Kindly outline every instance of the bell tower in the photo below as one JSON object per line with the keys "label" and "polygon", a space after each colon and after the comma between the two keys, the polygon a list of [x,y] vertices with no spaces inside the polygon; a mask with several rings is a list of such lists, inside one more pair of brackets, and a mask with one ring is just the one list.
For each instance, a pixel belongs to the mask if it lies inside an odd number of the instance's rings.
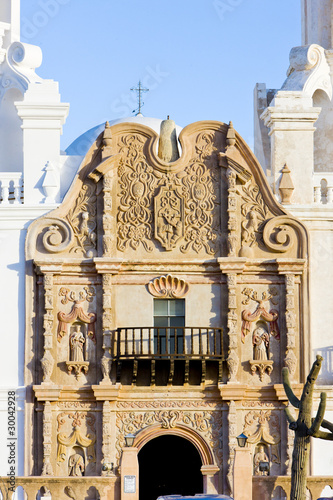
{"label": "bell tower", "polygon": [[332,10],[333,0],[302,0],[302,45],[318,44],[319,45],[326,49],[331,49],[333,46],[333,36],[332,31],[333,27],[332,18]]}

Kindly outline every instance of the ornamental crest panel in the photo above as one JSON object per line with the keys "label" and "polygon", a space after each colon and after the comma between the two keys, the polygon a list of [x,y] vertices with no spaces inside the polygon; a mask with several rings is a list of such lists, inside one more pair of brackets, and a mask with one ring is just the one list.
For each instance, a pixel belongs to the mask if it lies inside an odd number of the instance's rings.
{"label": "ornamental crest panel", "polygon": [[161,187],[157,195],[154,200],[155,216],[155,237],[167,251],[175,248],[176,244],[184,234],[184,197],[179,192],[177,188],[173,188],[171,184]]}

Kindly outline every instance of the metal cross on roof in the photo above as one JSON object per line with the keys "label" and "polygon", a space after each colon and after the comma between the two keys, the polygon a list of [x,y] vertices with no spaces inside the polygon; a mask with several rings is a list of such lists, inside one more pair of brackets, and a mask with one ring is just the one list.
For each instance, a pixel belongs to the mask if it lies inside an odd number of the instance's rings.
{"label": "metal cross on roof", "polygon": [[137,115],[141,114],[141,110],[144,104],[144,103],[142,100],[142,93],[144,92],[148,92],[149,90],[149,89],[142,86],[141,81],[139,81],[138,86],[137,88],[133,88],[129,89],[132,91],[136,91],[137,92],[138,104],[138,108],[132,111],[137,113],[135,114]]}

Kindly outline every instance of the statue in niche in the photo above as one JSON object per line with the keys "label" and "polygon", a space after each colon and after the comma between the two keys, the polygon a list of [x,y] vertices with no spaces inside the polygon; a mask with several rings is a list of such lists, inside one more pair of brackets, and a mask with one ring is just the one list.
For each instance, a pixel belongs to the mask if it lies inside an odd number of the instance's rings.
{"label": "statue in niche", "polygon": [[269,458],[265,451],[265,446],[261,443],[258,448],[258,450],[254,456],[254,475],[257,476],[266,476],[268,475],[268,471],[261,471],[260,468],[260,462],[269,462]]}
{"label": "statue in niche", "polygon": [[85,338],[82,332],[81,331],[80,325],[77,325],[75,331],[71,334],[70,339],[70,361],[78,361],[80,362],[85,361],[84,350]]}
{"label": "statue in niche", "polygon": [[69,457],[68,466],[68,472],[69,476],[72,476],[79,477],[84,475],[85,467],[84,463],[84,459],[78,452],[75,453]]}
{"label": "statue in niche", "polygon": [[254,330],[252,339],[254,348],[254,360],[266,361],[268,360],[269,346],[269,334],[261,325]]}

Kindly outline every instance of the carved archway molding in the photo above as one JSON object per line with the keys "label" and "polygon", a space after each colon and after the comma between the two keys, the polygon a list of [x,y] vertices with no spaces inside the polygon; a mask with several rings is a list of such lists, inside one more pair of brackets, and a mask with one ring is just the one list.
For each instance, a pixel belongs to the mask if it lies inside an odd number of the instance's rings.
{"label": "carved archway molding", "polygon": [[209,445],[197,432],[182,425],[178,425],[170,429],[166,429],[159,425],[154,425],[146,428],[138,433],[134,441],[133,446],[137,448],[139,453],[143,446],[153,439],[166,435],[172,435],[181,437],[189,441],[194,445],[198,452],[202,461],[202,466],[216,466],[213,453]]}

